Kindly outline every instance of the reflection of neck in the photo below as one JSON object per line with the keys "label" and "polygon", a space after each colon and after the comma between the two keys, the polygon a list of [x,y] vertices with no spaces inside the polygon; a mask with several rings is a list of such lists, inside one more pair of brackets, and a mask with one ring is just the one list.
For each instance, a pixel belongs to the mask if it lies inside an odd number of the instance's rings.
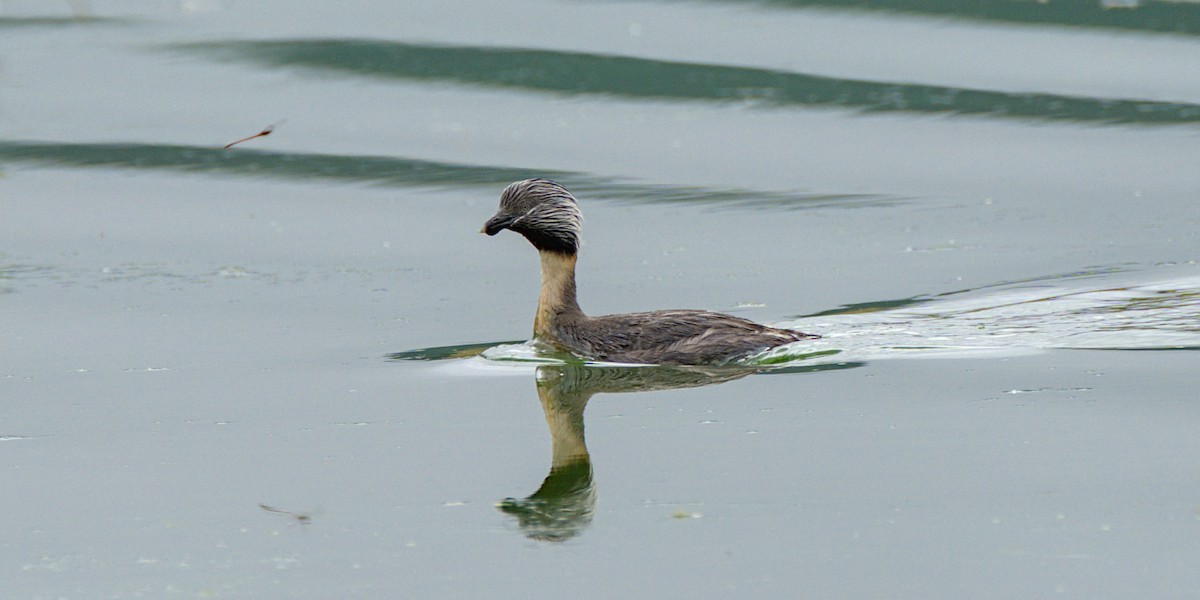
{"label": "reflection of neck", "polygon": [[534,324],[534,337],[554,337],[552,332],[555,322],[565,318],[582,316],[576,297],[575,273],[576,255],[550,251],[541,251],[541,286]]}
{"label": "reflection of neck", "polygon": [[589,460],[584,434],[583,410],[586,405],[587,397],[580,398],[570,395],[564,398],[552,390],[539,386],[539,398],[542,404],[547,424],[551,434],[552,450],[552,470],[561,467]]}

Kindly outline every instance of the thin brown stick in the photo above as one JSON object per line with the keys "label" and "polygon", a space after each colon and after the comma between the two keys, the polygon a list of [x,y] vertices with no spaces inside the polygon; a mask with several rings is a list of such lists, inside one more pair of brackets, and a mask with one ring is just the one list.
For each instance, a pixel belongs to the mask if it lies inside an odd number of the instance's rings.
{"label": "thin brown stick", "polygon": [[261,131],[253,135],[232,142],[224,146],[223,149],[228,149],[235,145],[260,137],[264,137],[270,135],[277,126],[281,125],[285,121],[280,121],[265,128]]}
{"label": "thin brown stick", "polygon": [[261,503],[258,506],[265,511],[286,516],[294,520],[301,525],[307,525],[311,523],[313,517],[309,514],[301,513],[297,513],[280,509]]}

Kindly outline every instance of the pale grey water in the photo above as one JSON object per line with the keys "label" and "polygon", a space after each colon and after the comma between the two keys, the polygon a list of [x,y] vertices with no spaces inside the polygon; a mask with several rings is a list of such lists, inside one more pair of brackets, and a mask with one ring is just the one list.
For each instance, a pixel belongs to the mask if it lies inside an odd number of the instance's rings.
{"label": "pale grey water", "polygon": [[[1200,342],[1200,183],[1196,147],[1200,109],[1200,9],[1161,2],[1113,12],[1081,3],[1058,17],[1024,3],[986,3],[981,14],[956,14],[953,5],[890,3],[880,12],[806,2],[253,3],[91,2],[95,20],[72,20],[66,3],[12,0],[0,7],[0,478],[0,596],[17,598],[642,597],[1189,597],[1200,595],[1196,355]],[[549,173],[578,191],[585,215],[580,298],[591,313],[683,307],[721,310],[825,333],[809,350],[838,350],[777,373],[667,391],[675,374],[615,371],[641,393],[607,394],[615,385],[557,391],[543,378],[542,395],[586,410],[591,484],[559,496],[561,522],[506,513],[495,504],[534,495],[551,469],[552,447],[532,365],[477,358],[399,362],[388,355],[417,349],[527,337],[538,280],[534,252],[517,235],[479,236],[504,182]],[[273,134],[223,153],[219,146],[284,119]],[[258,505],[310,516],[306,524]],[[559,445],[581,441],[555,428]]]}

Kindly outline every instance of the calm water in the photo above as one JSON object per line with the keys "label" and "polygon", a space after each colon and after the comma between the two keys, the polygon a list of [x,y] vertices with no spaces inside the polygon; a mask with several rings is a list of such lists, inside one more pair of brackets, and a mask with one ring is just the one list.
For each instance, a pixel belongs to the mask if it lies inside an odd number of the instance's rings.
{"label": "calm water", "polygon": [[[1191,597],[1200,595],[1200,443],[1195,375],[1200,345],[1200,77],[1200,7],[1189,3],[810,1],[407,3],[9,1],[0,6],[0,336],[0,580],[8,598],[749,597]],[[760,359],[769,371],[580,366],[538,357],[517,342],[529,335],[538,279],[536,254],[519,236],[477,234],[507,182],[535,175],[554,177],[579,195],[587,222],[579,278],[583,307],[592,313],[707,307],[826,336]],[[272,134],[224,151],[221,146],[276,123]]]}

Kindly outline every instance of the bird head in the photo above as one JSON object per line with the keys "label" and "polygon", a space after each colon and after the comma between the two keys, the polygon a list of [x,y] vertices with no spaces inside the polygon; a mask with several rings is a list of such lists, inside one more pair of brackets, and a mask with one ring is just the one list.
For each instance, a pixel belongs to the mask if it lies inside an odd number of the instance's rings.
{"label": "bird head", "polygon": [[492,236],[507,228],[524,236],[540,251],[554,252],[573,255],[577,253],[579,246],[582,216],[575,199],[564,187],[552,181],[536,178],[512,183],[502,192],[498,211],[484,225],[480,232]]}

